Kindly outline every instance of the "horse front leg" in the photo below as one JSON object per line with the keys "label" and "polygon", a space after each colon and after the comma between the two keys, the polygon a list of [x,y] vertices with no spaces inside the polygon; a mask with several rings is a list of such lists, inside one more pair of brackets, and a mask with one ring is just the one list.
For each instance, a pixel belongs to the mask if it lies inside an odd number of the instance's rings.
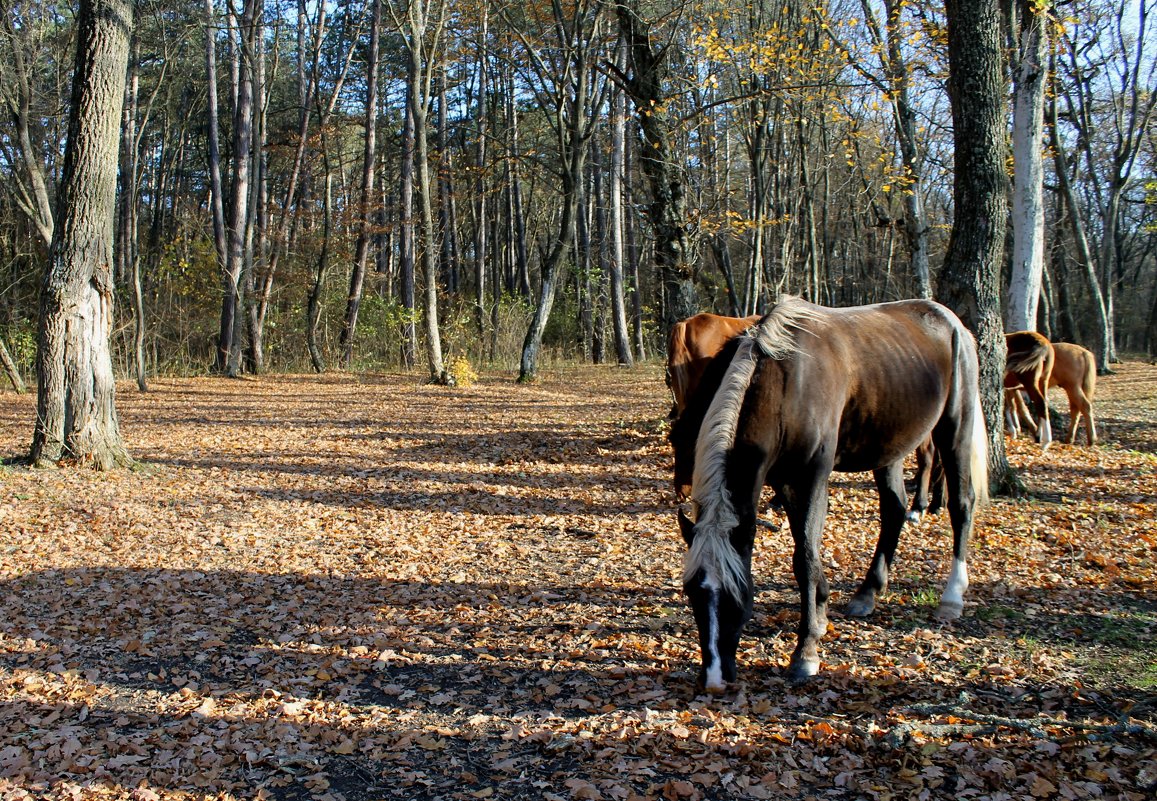
{"label": "horse front leg", "polygon": [[881,529],[877,545],[867,573],[860,586],[847,605],[846,612],[849,616],[863,617],[868,615],[874,610],[877,596],[886,590],[890,571],[901,530],[905,521],[906,496],[903,481],[903,466],[900,462],[873,471],[879,496]]}
{"label": "horse front leg", "polygon": [[801,614],[797,632],[797,646],[790,660],[787,674],[789,681],[800,682],[817,674],[819,669],[818,642],[827,630],[827,605],[830,588],[823,571],[820,555],[820,541],[827,510],[828,474],[824,472],[810,480],[785,487],[783,492],[788,519],[794,543],[793,570],[800,594]]}

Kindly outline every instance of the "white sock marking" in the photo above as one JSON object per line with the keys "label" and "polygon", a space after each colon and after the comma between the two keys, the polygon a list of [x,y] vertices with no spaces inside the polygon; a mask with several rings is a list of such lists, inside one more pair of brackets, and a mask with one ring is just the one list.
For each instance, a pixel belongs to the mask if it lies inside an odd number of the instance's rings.
{"label": "white sock marking", "polygon": [[720,583],[718,578],[709,570],[705,575],[701,586],[710,592],[708,612],[708,652],[705,656],[707,663],[705,673],[705,688],[709,690],[722,690],[726,688],[722,675],[722,667],[718,644],[719,634],[718,616]]}
{"label": "white sock marking", "polygon": [[963,607],[963,595],[969,584],[966,564],[962,559],[954,559],[949,579],[942,595],[941,602],[945,604],[952,604]]}

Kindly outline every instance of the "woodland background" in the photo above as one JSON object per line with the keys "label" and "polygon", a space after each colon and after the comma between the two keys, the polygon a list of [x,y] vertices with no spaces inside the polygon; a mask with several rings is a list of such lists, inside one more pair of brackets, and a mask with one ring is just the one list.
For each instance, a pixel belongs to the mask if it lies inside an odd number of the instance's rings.
{"label": "woodland background", "polygon": [[[422,332],[434,309],[449,364],[515,368],[536,311],[543,321],[543,358],[626,362],[661,354],[669,309],[651,253],[650,190],[639,168],[637,125],[651,113],[625,102],[616,67],[623,59],[619,24],[605,3],[375,2],[330,6],[309,2],[174,3],[138,3],[127,80],[116,229],[117,320],[112,350],[119,374],[155,374],[395,367],[421,362]],[[671,123],[671,160],[685,186],[694,279],[700,308],[738,315],[761,310],[783,290],[837,306],[914,296],[936,280],[952,221],[951,127],[946,94],[945,22],[938,2],[718,2],[635,3],[670,71],[665,101],[653,111]],[[1152,1],[1075,0],[1048,6],[1046,127],[1038,146],[1044,150],[1045,274],[1037,327],[1055,339],[1136,352],[1157,348],[1157,276],[1153,243],[1157,194]],[[9,3],[0,32],[0,93],[8,120],[0,138],[0,338],[26,377],[35,357],[37,305],[63,152],[74,42],[73,16],[66,3],[18,0]],[[420,197],[429,197],[435,226],[430,249],[418,228]],[[225,331],[234,343],[232,368],[217,353]],[[415,136],[414,108],[424,108],[426,136]],[[1015,64],[1016,37],[1008,33],[1010,65]]]}

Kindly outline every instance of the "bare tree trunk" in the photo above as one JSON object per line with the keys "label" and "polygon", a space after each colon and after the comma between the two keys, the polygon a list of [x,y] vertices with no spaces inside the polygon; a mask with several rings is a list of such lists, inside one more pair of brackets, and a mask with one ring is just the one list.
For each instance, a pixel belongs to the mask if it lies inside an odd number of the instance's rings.
{"label": "bare tree trunk", "polygon": [[208,168],[210,179],[210,205],[216,255],[219,268],[224,272],[227,258],[227,239],[225,231],[223,186],[221,171],[219,135],[219,104],[218,100],[216,44],[217,26],[213,0],[205,0],[206,16],[206,50],[208,126]]}
{"label": "bare tree trunk", "polygon": [[409,66],[408,106],[413,120],[415,149],[414,160],[417,173],[417,190],[419,203],[421,239],[420,246],[425,283],[423,311],[427,364],[431,383],[444,385],[452,383],[443,362],[439,325],[438,307],[437,240],[434,221],[432,185],[428,147],[427,121],[432,97],[432,81],[435,70],[436,53],[443,21],[444,6],[437,0],[411,0],[407,12],[407,27],[405,32],[410,61]]}
{"label": "bare tree trunk", "polygon": [[138,247],[138,202],[137,189],[140,175],[136,124],[139,93],[139,76],[137,68],[139,57],[139,43],[134,35],[130,44],[130,59],[121,135],[119,214],[117,260],[118,282],[126,281],[130,282],[134,324],[134,365],[138,387],[141,392],[148,392],[145,364],[144,342],[146,326]]}
{"label": "bare tree trunk", "polygon": [[370,203],[375,180],[376,152],[376,130],[378,99],[381,17],[380,0],[372,0],[371,12],[370,44],[367,65],[367,87],[365,105],[365,131],[362,178],[359,202],[358,231],[346,310],[339,343],[342,349],[341,362],[343,367],[348,368],[352,362],[354,336],[361,302],[371,239],[370,217],[371,213]]}
{"label": "bare tree trunk", "polygon": [[447,291],[452,294],[458,294],[460,285],[457,228],[458,224],[453,171],[453,154],[450,142],[446,75],[444,71],[439,74],[438,149],[439,179],[439,226],[441,233],[440,269]]}
{"label": "bare tree trunk", "polygon": [[483,4],[481,24],[481,43],[478,56],[478,93],[476,115],[478,129],[475,154],[477,173],[475,184],[475,239],[474,243],[475,315],[479,344],[485,340],[485,303],[486,269],[489,252],[488,230],[489,220],[487,197],[486,174],[488,153],[489,123],[488,113],[489,103],[489,67],[487,53],[488,21],[488,4]]}
{"label": "bare tree trunk", "polygon": [[[415,129],[412,105],[407,101],[404,116],[400,173],[400,199],[399,262],[401,303],[407,314],[403,324],[402,359],[406,368],[413,367],[416,360],[417,344],[415,282],[415,260],[416,254],[414,217],[413,210],[415,154]],[[413,67],[411,62],[408,69]]]}
{"label": "bare tree trunk", "polygon": [[949,91],[955,139],[954,193],[954,222],[945,263],[937,289],[937,297],[954,310],[977,337],[980,360],[980,388],[988,430],[990,479],[996,488],[1005,489],[1014,479],[1005,454],[1003,431],[1003,383],[1006,348],[1000,310],[1000,273],[1007,218],[1007,181],[1004,168],[1005,154],[1004,87],[1001,49],[999,0],[948,0]]}
{"label": "bare tree trunk", "polygon": [[132,463],[119,431],[109,339],[113,317],[113,241],[118,147],[129,44],[133,23],[133,4],[127,0],[81,0],[77,21],[77,45],[70,115],[55,234],[47,266],[41,299],[37,360],[38,405],[30,458],[34,465],[45,466],[69,460],[103,469]]}
{"label": "bare tree trunk", "polygon": [[321,301],[329,265],[329,251],[332,228],[332,189],[333,177],[328,146],[323,132],[324,191],[323,208],[323,227],[321,245],[315,268],[314,279],[307,300],[306,342],[313,369],[318,373],[325,372],[325,362],[318,339],[318,333],[322,311]]}

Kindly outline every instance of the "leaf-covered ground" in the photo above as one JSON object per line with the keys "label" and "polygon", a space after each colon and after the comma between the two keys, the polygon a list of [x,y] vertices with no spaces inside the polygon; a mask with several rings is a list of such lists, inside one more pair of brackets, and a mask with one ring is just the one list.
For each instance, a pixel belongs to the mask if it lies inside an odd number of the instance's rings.
{"label": "leaf-covered ground", "polygon": [[[1152,798],[1157,779],[1157,434],[1157,368],[1129,362],[1098,387],[1102,446],[1038,448],[1024,441],[1009,445],[1032,497],[997,501],[984,512],[974,543],[966,616],[950,627],[931,620],[951,545],[944,515],[904,532],[891,588],[870,621],[842,618],[837,611],[864,571],[875,538],[874,499],[867,476],[836,476],[824,548],[836,595],[821,677],[801,687],[782,680],[797,613],[787,531],[759,534],[756,615],[741,646],[741,690],[722,699],[695,695],[696,638],[678,582],[682,545],[674,524],[664,420],[669,401],[658,370],[577,369],[559,372],[529,389],[498,375],[454,391],[424,386],[411,376],[158,380],[147,396],[124,388],[119,398],[123,431],[142,469],[110,473],[0,467],[0,798],[549,799]],[[31,439],[33,399],[0,394],[0,457],[19,457]]]}

